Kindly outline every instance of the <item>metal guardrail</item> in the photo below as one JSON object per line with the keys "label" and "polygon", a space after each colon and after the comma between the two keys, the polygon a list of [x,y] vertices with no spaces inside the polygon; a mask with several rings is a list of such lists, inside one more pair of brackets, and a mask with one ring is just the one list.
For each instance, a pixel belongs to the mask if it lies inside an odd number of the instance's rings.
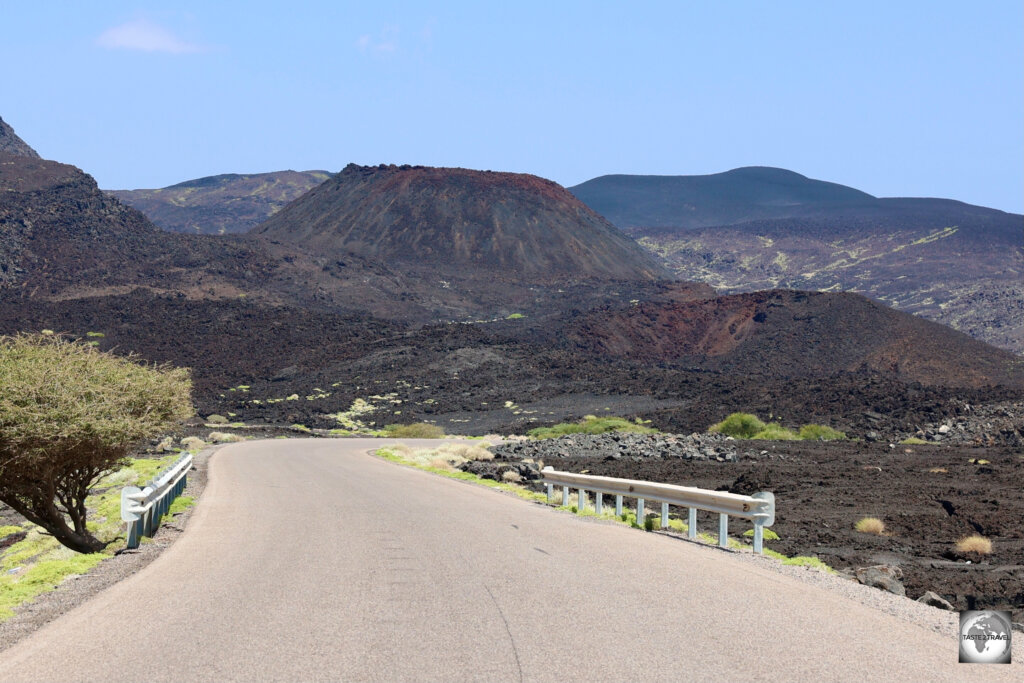
{"label": "metal guardrail", "polygon": [[172,465],[159,472],[145,488],[127,486],[122,490],[121,501],[121,519],[127,523],[127,548],[133,549],[138,547],[142,536],[152,536],[159,526],[161,518],[166,514],[174,500],[181,494],[187,484],[187,474],[192,466],[193,458],[191,453],[185,453]]}
{"label": "metal guardrail", "polygon": [[661,501],[661,528],[669,527],[669,504],[688,508],[688,538],[697,538],[697,510],[719,513],[719,547],[728,548],[728,517],[733,516],[751,520],[754,527],[753,550],[763,554],[763,529],[772,526],[775,520],[775,497],[771,492],[759,492],[750,496],[668,484],[579,474],[557,471],[549,466],[541,470],[542,480],[546,485],[549,500],[553,497],[555,484],[562,487],[562,505],[569,506],[570,489],[577,489],[579,499],[578,510],[586,510],[586,492],[595,492],[595,512],[601,514],[603,510],[603,495],[615,495],[616,515],[621,516],[623,497],[637,498],[637,522],[643,525],[645,500]]}

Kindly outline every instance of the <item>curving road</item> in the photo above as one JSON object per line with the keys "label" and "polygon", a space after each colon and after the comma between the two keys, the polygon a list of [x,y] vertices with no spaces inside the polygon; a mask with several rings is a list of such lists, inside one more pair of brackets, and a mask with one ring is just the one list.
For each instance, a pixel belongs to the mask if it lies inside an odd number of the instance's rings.
{"label": "curving road", "polygon": [[762,680],[951,681],[982,676],[987,680],[1020,680],[1020,666],[957,665],[955,642],[836,595],[710,549],[617,525],[589,523],[485,489],[387,463],[365,454],[381,440],[276,440],[229,445],[211,459],[209,483],[185,535],[156,561],[0,654],[0,681],[209,681],[640,680]]}

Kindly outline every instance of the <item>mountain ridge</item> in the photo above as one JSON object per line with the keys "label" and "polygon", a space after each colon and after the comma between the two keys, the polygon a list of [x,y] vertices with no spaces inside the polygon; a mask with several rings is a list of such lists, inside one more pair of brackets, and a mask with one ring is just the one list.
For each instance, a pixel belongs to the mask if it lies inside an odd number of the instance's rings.
{"label": "mountain ridge", "polygon": [[5,153],[34,158],[40,158],[38,153],[15,133],[14,129],[0,117],[0,153]]}

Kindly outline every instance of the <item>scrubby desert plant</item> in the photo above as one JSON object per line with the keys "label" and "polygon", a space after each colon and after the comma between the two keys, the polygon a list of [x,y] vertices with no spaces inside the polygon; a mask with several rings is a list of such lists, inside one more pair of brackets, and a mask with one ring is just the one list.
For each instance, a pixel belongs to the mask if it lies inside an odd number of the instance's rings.
{"label": "scrubby desert plant", "polygon": [[752,438],[756,440],[799,440],[801,437],[796,433],[788,429],[777,423],[770,423],[765,425],[764,429],[756,433]]}
{"label": "scrubby desert plant", "polygon": [[799,438],[805,440],[825,441],[840,440],[845,440],[847,437],[845,433],[824,425],[812,424],[808,424],[801,427],[799,433]]}
{"label": "scrubby desert plant", "polygon": [[877,518],[869,517],[861,519],[855,523],[854,527],[857,532],[874,535],[882,535],[885,531],[885,525],[883,521]]}
{"label": "scrubby desert plant", "polygon": [[756,434],[763,431],[767,425],[754,415],[740,412],[729,414],[725,419],[709,428],[709,432],[718,433],[736,438],[749,439],[754,438]]}
{"label": "scrubby desert plant", "polygon": [[987,555],[992,553],[992,542],[988,539],[979,535],[972,535],[959,539],[956,543],[956,549],[962,553],[976,553],[982,555]]}
{"label": "scrubby desert plant", "polygon": [[433,424],[419,422],[405,425],[397,424],[386,425],[383,429],[385,436],[393,438],[410,438],[433,439],[444,438],[445,434],[443,428]]}
{"label": "scrubby desert plant", "polygon": [[639,420],[633,422],[620,417],[597,417],[593,415],[587,415],[580,421],[573,423],[561,423],[548,427],[535,428],[527,432],[529,436],[540,439],[553,438],[571,434],[601,434],[611,432],[624,432],[646,434],[657,433],[657,430],[646,426]]}
{"label": "scrubby desert plant", "polygon": [[130,447],[192,414],[189,371],[165,366],[144,366],[129,358],[117,357],[82,343],[71,342],[56,335],[27,334],[0,338],[0,500],[54,536],[60,543],[77,552],[94,553],[106,545],[95,537],[87,525],[86,497],[98,480],[125,465]]}
{"label": "scrubby desert plant", "polygon": [[510,483],[519,483],[522,479],[521,475],[517,472],[513,470],[506,470],[502,475],[502,481]]}

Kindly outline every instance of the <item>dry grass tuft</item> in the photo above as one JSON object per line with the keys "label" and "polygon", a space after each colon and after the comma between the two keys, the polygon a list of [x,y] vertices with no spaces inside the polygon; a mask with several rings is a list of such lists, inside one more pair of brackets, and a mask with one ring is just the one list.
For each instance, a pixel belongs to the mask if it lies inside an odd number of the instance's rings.
{"label": "dry grass tuft", "polygon": [[959,539],[956,544],[956,549],[962,553],[977,553],[983,555],[991,554],[992,550],[992,542],[988,539],[979,535],[973,535]]}
{"label": "dry grass tuft", "polygon": [[876,535],[882,535],[885,531],[885,526],[883,521],[877,518],[868,517],[860,520],[854,526],[855,530],[861,533]]}
{"label": "dry grass tuft", "polygon": [[438,457],[431,460],[428,464],[430,467],[450,471],[454,471],[454,467],[452,463],[442,457]]}
{"label": "dry grass tuft", "polygon": [[933,467],[935,468],[931,468],[927,471],[930,473],[948,473],[948,469],[941,467]]}
{"label": "dry grass tuft", "polygon": [[518,472],[511,470],[506,470],[502,475],[502,481],[509,483],[518,483],[523,479]]}

